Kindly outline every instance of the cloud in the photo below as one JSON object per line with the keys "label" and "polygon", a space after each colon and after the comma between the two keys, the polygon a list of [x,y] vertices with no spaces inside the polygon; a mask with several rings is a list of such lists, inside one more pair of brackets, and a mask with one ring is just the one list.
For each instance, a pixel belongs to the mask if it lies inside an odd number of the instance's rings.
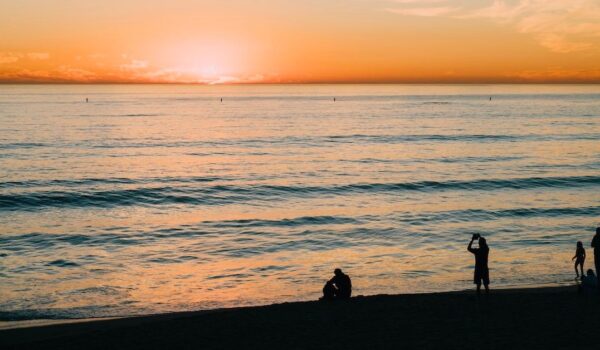
{"label": "cloud", "polygon": [[[386,10],[403,15],[416,16],[440,16],[457,19],[467,19],[482,18],[513,27],[518,31],[532,36],[543,46],[552,51],[565,53],[590,49],[596,46],[600,37],[600,0],[495,0],[485,7],[473,7],[470,3],[463,0],[451,0],[439,1],[427,0],[423,1],[403,0],[394,0],[400,6]],[[430,6],[421,6],[429,2]]]}
{"label": "cloud", "polygon": [[20,69],[21,70],[10,72],[4,72],[0,71],[0,81],[7,82],[44,82],[51,81],[51,74],[50,72],[38,70]]}
{"label": "cloud", "polygon": [[148,61],[133,59],[127,63],[120,65],[120,70],[131,71],[138,70],[147,68],[149,65]]}
{"label": "cloud", "polygon": [[391,0],[396,3],[407,4],[414,4],[435,3],[445,2],[448,0]]}
{"label": "cloud", "polygon": [[266,81],[265,75],[257,74],[245,76],[221,75],[208,76],[199,74],[197,70],[177,67],[154,70],[149,70],[145,72],[141,72],[135,76],[136,80],[148,82],[173,83],[210,84],[208,85],[227,84],[237,84],[258,83]]}
{"label": "cloud", "polygon": [[241,82],[239,78],[238,77],[230,76],[220,76],[208,82],[208,84],[214,85],[219,84],[224,84],[239,83]]}
{"label": "cloud", "polygon": [[[99,54],[95,54],[84,56],[75,56],[71,64],[63,64],[59,62],[49,61],[39,65],[38,60],[49,60],[50,54],[42,52],[0,52],[0,63],[7,64],[0,69],[0,82],[73,83],[179,83],[202,84],[237,84],[262,82],[266,80],[263,75],[252,75],[236,74],[229,72],[219,72],[213,68],[209,69],[198,66],[192,67],[186,66],[161,68],[153,65],[148,61],[136,58],[126,54],[110,57]],[[112,62],[105,63],[98,60],[102,57],[113,58]]]}
{"label": "cloud", "polygon": [[423,7],[401,8],[394,8],[386,9],[390,12],[402,15],[411,16],[415,16],[430,17],[439,16],[443,15],[448,14],[457,10],[457,8],[443,6],[441,7]]}
{"label": "cloud", "polygon": [[522,0],[512,4],[506,1],[496,0],[490,6],[472,11],[462,16],[464,18],[489,18],[499,22],[514,25],[519,32],[533,35],[539,41],[541,45],[555,52],[569,52],[585,50],[593,47],[595,42],[600,35],[600,2],[596,0]]}
{"label": "cloud", "polygon": [[265,78],[262,74],[257,74],[255,75],[242,77],[228,76],[220,76],[215,79],[208,80],[206,83],[211,85],[224,84],[239,84],[258,83],[263,82]]}
{"label": "cloud", "polygon": [[86,82],[93,81],[97,78],[96,74],[87,70],[79,68],[66,65],[62,65],[58,67],[56,76],[60,77],[62,79],[82,82]]}
{"label": "cloud", "polygon": [[108,57],[108,55],[103,53],[92,53],[87,56],[89,59],[97,61],[100,60],[104,59]]}
{"label": "cloud", "polygon": [[29,59],[36,60],[46,60],[50,58],[50,54],[49,53],[41,52],[31,52],[33,53],[29,53],[26,55]]}
{"label": "cloud", "polygon": [[556,67],[558,68],[554,68],[543,70],[527,70],[509,73],[505,74],[508,77],[526,82],[583,82],[581,83],[590,82],[597,82],[600,78],[600,69],[584,70],[575,70]]}
{"label": "cloud", "polygon": [[32,60],[46,60],[50,57],[49,53],[37,52],[26,53],[18,52],[0,52],[0,64],[9,64],[17,62],[22,59],[25,58]]}
{"label": "cloud", "polygon": [[39,69],[35,70],[25,68],[9,71],[0,71],[0,82],[34,82],[38,83],[45,82],[69,82],[70,80],[59,76],[60,73],[54,70],[43,70]]}
{"label": "cloud", "polygon": [[23,55],[12,53],[4,53],[0,52],[0,64],[8,64],[17,62],[22,56]]}

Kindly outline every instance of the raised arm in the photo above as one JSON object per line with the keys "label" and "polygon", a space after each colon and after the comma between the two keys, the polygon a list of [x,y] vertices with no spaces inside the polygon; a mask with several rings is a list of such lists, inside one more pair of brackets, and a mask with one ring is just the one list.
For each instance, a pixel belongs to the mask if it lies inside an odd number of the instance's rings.
{"label": "raised arm", "polygon": [[472,245],[474,241],[474,239],[472,238],[467,248],[468,251],[472,253],[475,253],[475,249],[472,248]]}

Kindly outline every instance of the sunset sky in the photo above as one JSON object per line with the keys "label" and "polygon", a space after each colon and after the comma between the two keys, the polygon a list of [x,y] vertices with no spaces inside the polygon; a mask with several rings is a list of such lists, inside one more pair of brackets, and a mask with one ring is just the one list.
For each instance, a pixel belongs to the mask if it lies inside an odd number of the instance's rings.
{"label": "sunset sky", "polygon": [[217,0],[0,0],[0,82],[144,82],[219,83],[384,82],[600,82],[600,0]]}

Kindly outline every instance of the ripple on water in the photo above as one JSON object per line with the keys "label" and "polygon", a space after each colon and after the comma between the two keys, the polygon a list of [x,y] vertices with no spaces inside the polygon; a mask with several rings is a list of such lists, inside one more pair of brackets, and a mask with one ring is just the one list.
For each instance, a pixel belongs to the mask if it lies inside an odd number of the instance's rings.
{"label": "ripple on water", "polygon": [[47,266],[66,267],[76,267],[80,266],[80,265],[74,262],[69,261],[61,259],[59,259],[50,262],[46,264]]}

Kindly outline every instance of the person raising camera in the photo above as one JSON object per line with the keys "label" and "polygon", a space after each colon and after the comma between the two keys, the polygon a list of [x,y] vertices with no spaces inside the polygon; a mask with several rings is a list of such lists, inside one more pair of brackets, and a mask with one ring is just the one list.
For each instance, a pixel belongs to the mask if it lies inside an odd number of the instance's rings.
{"label": "person raising camera", "polygon": [[[474,283],[477,287],[477,293],[480,294],[480,292],[482,281],[485,288],[486,294],[489,293],[489,273],[488,264],[489,248],[487,244],[486,239],[482,237],[478,234],[474,234],[468,246],[467,250],[475,255],[475,260]],[[473,243],[477,238],[478,240],[479,248],[472,248]]]}

